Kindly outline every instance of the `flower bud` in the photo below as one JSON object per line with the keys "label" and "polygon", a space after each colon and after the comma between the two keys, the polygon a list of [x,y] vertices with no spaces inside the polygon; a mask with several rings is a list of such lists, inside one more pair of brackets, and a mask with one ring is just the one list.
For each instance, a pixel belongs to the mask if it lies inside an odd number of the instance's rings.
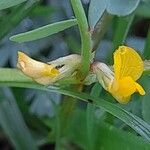
{"label": "flower bud", "polygon": [[57,77],[55,77],[53,81],[54,81],[54,82],[64,78],[72,76],[77,70],[79,68],[81,61],[81,56],[76,54],[73,54],[63,57],[57,59],[49,62],[47,63],[55,67],[60,73]]}
{"label": "flower bud", "polygon": [[94,62],[91,66],[91,68],[94,74],[95,73],[96,75],[98,80],[104,89],[108,91],[109,87],[112,83],[114,79],[114,74],[110,68],[105,64],[100,62]]}

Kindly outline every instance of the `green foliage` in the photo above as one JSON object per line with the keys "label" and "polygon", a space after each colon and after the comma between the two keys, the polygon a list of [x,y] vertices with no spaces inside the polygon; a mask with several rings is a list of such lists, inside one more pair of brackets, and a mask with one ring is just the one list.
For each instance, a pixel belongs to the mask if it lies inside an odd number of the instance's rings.
{"label": "green foliage", "polygon": [[72,91],[67,89],[62,89],[58,87],[54,87],[52,86],[46,87],[35,83],[29,82],[28,79],[26,83],[23,75],[23,81],[17,82],[16,82],[15,78],[19,78],[20,81],[22,77],[18,71],[14,71],[13,69],[6,70],[8,74],[8,70],[10,75],[11,73],[11,76],[7,77],[6,76],[4,72],[5,72],[3,68],[2,71],[2,75],[0,70],[0,75],[1,75],[5,76],[3,80],[0,79],[0,85],[3,85],[17,87],[32,88],[46,91],[51,92],[57,92],[65,95],[70,96],[74,98],[77,98],[83,101],[88,102],[88,100],[91,100],[95,106],[99,107],[103,109],[111,114],[116,117],[123,121],[132,128],[138,133],[149,141],[150,139],[150,127],[148,124],[138,117],[114,104],[106,101],[97,97],[90,96],[90,95],[85,93]]}
{"label": "green foliage", "polygon": [[[12,97],[14,96],[10,96],[4,97],[4,96],[1,90],[1,95],[3,95],[1,98],[0,111],[0,124],[4,131],[10,139],[14,146],[16,150],[20,150],[20,149],[24,150],[28,149],[37,150],[37,147],[35,142],[31,136],[30,132],[25,124],[25,123],[21,114],[18,108],[14,98]],[[7,94],[11,95],[11,94],[8,90]]]}
{"label": "green foliage", "polygon": [[[136,149],[138,147],[139,150],[148,150],[150,146],[150,144],[139,137],[130,133],[125,132],[107,123],[102,122],[102,121],[94,116],[93,115],[94,119],[93,122],[94,126],[93,135],[92,133],[91,138],[93,142],[94,147],[93,150],[97,149],[98,150],[103,149],[110,150],[114,149],[117,150],[121,150],[119,149],[125,150],[129,149],[130,150]],[[86,145],[88,145],[88,144],[85,137],[86,137],[86,127],[85,112],[82,110],[77,110],[74,114],[70,127],[70,131],[68,133],[69,138],[73,139],[78,145],[84,149],[86,149]],[[71,131],[73,130],[74,132]]]}
{"label": "green foliage", "polygon": [[95,28],[94,27],[103,14],[105,10],[106,6],[107,5],[106,0],[100,0],[102,1],[96,0],[91,0],[88,13],[89,24],[91,28]]}
{"label": "green foliage", "polygon": [[22,34],[15,35],[10,38],[10,40],[17,42],[26,42],[36,40],[52,35],[61,31],[68,28],[73,26],[77,24],[76,19],[71,19],[69,20],[63,21],[56,23],[50,24],[39,28],[25,33],[20,33]]}
{"label": "green foliage", "polygon": [[[99,83],[95,83],[89,86],[84,86],[84,80],[91,70],[91,63],[96,60],[104,60],[101,56],[105,55],[106,61],[112,64],[113,53],[116,48],[121,45],[129,45],[139,50],[143,54],[143,58],[149,60],[150,56],[150,29],[147,28],[147,24],[142,22],[142,29],[139,24],[140,20],[150,17],[149,4],[149,0],[91,0],[88,6],[80,0],[72,0],[70,2],[56,0],[52,2],[50,0],[50,5],[46,4],[42,1],[36,0],[0,0],[0,53],[1,57],[0,61],[4,60],[3,68],[0,68],[0,84],[1,88],[0,97],[0,126],[10,141],[13,147],[17,150],[22,150],[33,149],[31,150],[44,149],[40,147],[46,144],[50,145],[54,144],[56,150],[78,149],[93,150],[109,150],[113,149],[118,150],[134,150],[138,148],[140,150],[150,150],[150,120],[149,111],[150,103],[149,99],[150,93],[149,94],[150,86],[149,81],[150,67],[148,60],[146,66],[148,69],[144,71],[144,75],[140,80],[146,92],[145,96],[134,95],[131,102],[125,106],[120,105],[115,102],[113,97],[105,91]],[[54,59],[72,52],[81,54],[81,64],[78,69],[75,78],[69,77],[53,85],[45,86],[38,84],[17,69],[5,68],[12,66],[10,59],[6,59],[6,49],[9,49],[8,54],[16,63],[16,51],[13,49],[21,49],[26,51],[38,59],[44,60],[45,62],[49,61],[49,58]],[[136,36],[144,31],[143,38]],[[32,109],[39,111],[33,115]],[[42,50],[35,51],[40,45]],[[95,49],[100,57],[95,56]],[[12,41],[19,43],[8,42],[8,38]],[[70,19],[74,12],[74,19]],[[28,52],[28,45],[32,47]],[[42,47],[41,41],[45,42]],[[46,112],[47,108],[51,113]],[[137,26],[140,30],[136,31]],[[55,22],[50,25],[49,22]],[[7,86],[11,88],[2,88]],[[54,34],[53,38],[49,37]],[[47,103],[43,101],[47,99]],[[13,45],[16,48],[12,49]],[[42,24],[48,24],[45,26]],[[34,42],[38,40],[36,44]]]}
{"label": "green foliage", "polygon": [[124,1],[120,0],[100,0],[102,1],[96,0],[91,0],[89,8],[89,22],[91,27],[94,27],[98,21],[101,17],[105,10],[112,15],[122,16],[126,16],[130,14],[135,11],[135,10],[138,6],[140,2],[140,0],[131,0],[133,1],[128,0]]}

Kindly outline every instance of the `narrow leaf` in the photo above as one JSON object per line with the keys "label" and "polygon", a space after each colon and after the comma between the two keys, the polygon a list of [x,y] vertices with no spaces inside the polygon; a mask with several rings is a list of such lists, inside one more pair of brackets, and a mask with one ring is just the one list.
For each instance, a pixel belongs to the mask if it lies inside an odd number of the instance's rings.
{"label": "narrow leaf", "polygon": [[20,43],[22,42],[26,42],[40,39],[51,35],[57,33],[73,26],[77,24],[77,23],[76,19],[69,19],[71,20],[67,20],[51,24],[38,28],[34,30],[19,34],[15,35],[11,37],[10,38],[11,41],[20,42]]}
{"label": "narrow leaf", "polygon": [[[93,139],[94,145],[93,150],[101,150],[99,149],[108,150],[134,150],[136,146],[137,148],[138,146],[138,150],[149,150],[150,148],[150,143],[144,140],[140,137],[135,135],[121,130],[107,123],[105,123],[96,119],[95,119],[93,123],[94,123],[94,129],[93,133],[94,135]],[[72,141],[81,147],[81,149],[86,149],[86,143],[85,139],[86,135],[86,119],[85,121],[86,116],[84,115],[86,115],[84,110],[80,111],[82,110],[77,109],[76,112],[72,118],[72,120],[70,124],[70,129],[69,127],[68,135],[71,140]]]}
{"label": "narrow leaf", "polygon": [[[0,84],[1,86],[5,86],[20,87],[37,89],[50,92],[56,92],[69,96],[82,100],[86,102],[93,102],[94,105],[103,109],[124,122],[137,132],[139,134],[143,137],[149,141],[150,141],[150,125],[148,124],[140,118],[114,104],[102,99],[95,97],[89,96],[91,95],[81,92],[71,91],[52,86],[46,87],[39,84],[33,83],[27,78],[24,77],[26,76],[24,75],[20,75],[21,73],[15,69],[0,69],[0,76],[1,76],[0,80]],[[18,77],[20,81],[18,82],[16,82],[16,81]],[[21,81],[21,76],[23,77],[23,81]],[[8,77],[8,74],[12,74],[10,75]],[[25,79],[26,79],[27,82],[25,82]]]}
{"label": "narrow leaf", "polygon": [[[25,123],[18,107],[16,103],[15,99],[10,96],[9,97],[10,93],[9,94],[7,90],[7,95],[8,96],[3,97],[2,99],[1,97],[0,110],[0,124],[5,133],[8,137],[11,142],[16,150],[27,150],[31,149],[33,150],[37,150],[37,148],[36,144],[31,135]],[[2,91],[1,89],[1,93],[2,95]]]}

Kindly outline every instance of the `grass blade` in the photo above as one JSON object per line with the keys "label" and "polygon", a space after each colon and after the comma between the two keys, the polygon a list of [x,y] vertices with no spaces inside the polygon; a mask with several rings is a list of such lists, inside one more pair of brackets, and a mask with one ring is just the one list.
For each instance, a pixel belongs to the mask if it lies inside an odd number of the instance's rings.
{"label": "grass blade", "polygon": [[[143,137],[149,141],[150,141],[150,125],[148,124],[140,118],[114,104],[102,99],[95,97],[93,97],[88,94],[81,92],[71,91],[59,88],[59,87],[50,86],[48,87],[37,84],[33,82],[27,77],[17,70],[15,69],[0,69],[0,77],[1,75],[0,81],[0,85],[3,86],[22,87],[28,88],[32,88],[45,91],[52,92],[56,92],[69,96],[82,100],[86,102],[92,102],[94,105],[103,109],[124,122],[137,132],[139,134]],[[21,78],[23,78],[22,80],[21,82]]]}
{"label": "grass blade", "polygon": [[[37,150],[38,148],[36,146],[35,142],[31,136],[30,132],[29,131],[26,126],[19,109],[16,103],[15,99],[11,98],[11,99],[5,96],[5,97],[1,98],[0,109],[0,124],[5,133],[9,138],[11,142],[16,150],[30,150],[28,149]],[[9,94],[7,90],[7,95]]]}

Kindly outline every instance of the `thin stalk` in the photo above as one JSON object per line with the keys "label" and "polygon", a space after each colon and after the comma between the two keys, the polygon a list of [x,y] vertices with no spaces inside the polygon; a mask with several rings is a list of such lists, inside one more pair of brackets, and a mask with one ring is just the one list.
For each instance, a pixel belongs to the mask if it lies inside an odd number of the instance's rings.
{"label": "thin stalk", "polygon": [[60,106],[59,106],[56,104],[54,104],[55,112],[55,150],[60,150],[61,146],[61,134],[60,119],[59,115],[60,113]]}
{"label": "thin stalk", "polygon": [[92,51],[95,51],[97,48],[102,38],[106,32],[107,29],[111,20],[112,20],[113,16],[105,11],[104,12],[103,14],[97,23],[92,34],[92,38],[93,44],[92,43],[93,47],[92,45]]}
{"label": "thin stalk", "polygon": [[114,50],[119,46],[122,44],[124,44],[126,38],[130,28],[134,19],[135,15],[134,13],[130,15],[125,17],[117,17],[116,20],[116,24],[114,33],[113,42],[113,50]]}
{"label": "thin stalk", "polygon": [[72,114],[75,108],[76,104],[76,100],[73,98],[72,97],[64,96],[64,97],[61,107],[60,114],[60,118],[61,132],[62,137],[65,133],[68,127],[69,121]]}
{"label": "thin stalk", "polygon": [[143,54],[145,59],[150,59],[150,26],[149,28],[146,41],[144,49],[144,53]]}
{"label": "thin stalk", "polygon": [[71,0],[72,7],[74,11],[75,16],[77,20],[80,33],[81,39],[81,55],[82,59],[81,62],[81,66],[79,70],[79,74],[78,72],[79,77],[81,80],[85,78],[89,71],[90,64],[91,50],[92,46],[91,37],[89,30],[89,28],[86,16],[82,5],[81,0]]}
{"label": "thin stalk", "polygon": [[[72,115],[74,111],[76,106],[76,102],[77,102],[75,98],[71,97],[65,96],[61,106],[60,115],[61,132],[62,137],[66,132],[66,131],[68,128],[68,126],[70,118]],[[83,86],[78,85],[76,86],[70,86],[69,88],[73,89],[77,91],[82,91]]]}
{"label": "thin stalk", "polygon": [[[94,136],[93,135],[94,119],[94,111],[96,107],[92,104],[90,103],[88,103],[87,106],[86,112],[87,128],[87,150],[92,150],[93,148],[93,142],[94,144],[93,138]],[[94,97],[98,97],[100,93],[100,88],[99,84],[95,83],[95,84],[92,89],[90,95]]]}

